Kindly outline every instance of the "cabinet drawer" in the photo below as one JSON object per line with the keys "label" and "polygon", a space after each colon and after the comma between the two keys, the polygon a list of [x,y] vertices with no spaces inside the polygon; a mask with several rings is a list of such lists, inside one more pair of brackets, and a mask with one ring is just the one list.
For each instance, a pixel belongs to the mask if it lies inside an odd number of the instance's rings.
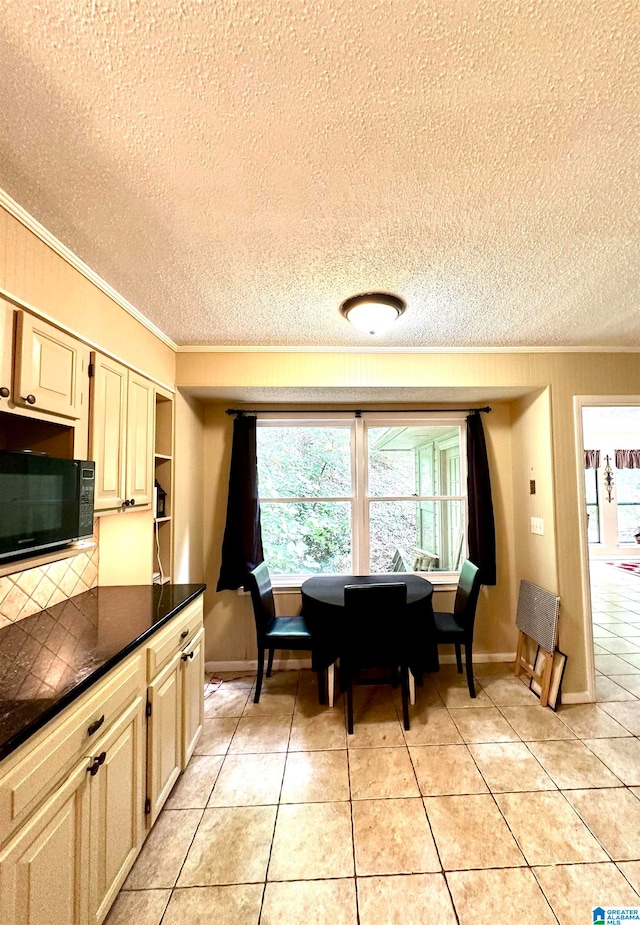
{"label": "cabinet drawer", "polygon": [[[72,763],[90,752],[93,743],[123,711],[133,699],[145,691],[144,664],[142,654],[136,654],[111,672],[68,711],[57,717],[38,734],[36,743],[26,756],[10,767],[0,780],[0,844],[10,833],[51,791]],[[94,733],[89,731],[94,726]]]}
{"label": "cabinet drawer", "polygon": [[203,618],[203,600],[201,594],[198,599],[194,601],[186,607],[162,630],[153,636],[147,648],[148,658],[147,666],[148,670],[148,678],[150,682],[178,650],[183,647],[192,639],[202,624]]}

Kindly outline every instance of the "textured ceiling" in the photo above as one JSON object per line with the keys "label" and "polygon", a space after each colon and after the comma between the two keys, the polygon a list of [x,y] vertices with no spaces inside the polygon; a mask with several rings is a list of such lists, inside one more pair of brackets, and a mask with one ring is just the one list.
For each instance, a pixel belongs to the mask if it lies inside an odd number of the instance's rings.
{"label": "textured ceiling", "polygon": [[[40,0],[3,0],[0,10],[0,185],[179,344],[443,346],[576,345],[640,346],[640,5],[637,0],[312,0]],[[409,309],[389,334],[374,339],[354,330],[337,312],[343,298],[374,287],[399,292]]]}

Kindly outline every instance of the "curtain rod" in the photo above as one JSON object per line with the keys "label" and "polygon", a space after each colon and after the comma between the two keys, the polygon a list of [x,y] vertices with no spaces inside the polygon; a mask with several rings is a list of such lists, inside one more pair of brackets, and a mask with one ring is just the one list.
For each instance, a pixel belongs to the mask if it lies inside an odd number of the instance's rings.
{"label": "curtain rod", "polygon": [[[279,408],[270,410],[266,409],[236,409],[230,408],[225,410],[227,415],[235,415],[269,413],[287,414],[310,413],[320,413],[324,414],[340,412],[346,413],[352,412],[357,419],[363,415],[363,409],[346,409],[334,408],[330,409],[308,408],[283,409]],[[425,413],[434,414],[441,413],[445,414],[450,413],[488,413],[492,410],[490,405],[478,408],[458,408],[436,409],[378,409],[371,411],[365,411],[365,413],[397,414],[410,413]]]}

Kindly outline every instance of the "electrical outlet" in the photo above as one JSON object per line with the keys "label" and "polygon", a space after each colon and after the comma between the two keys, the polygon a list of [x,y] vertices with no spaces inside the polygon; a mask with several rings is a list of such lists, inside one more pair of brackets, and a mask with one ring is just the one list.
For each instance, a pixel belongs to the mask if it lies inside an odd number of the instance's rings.
{"label": "electrical outlet", "polygon": [[531,517],[531,533],[538,535],[544,535],[544,522],[542,518],[535,517]]}

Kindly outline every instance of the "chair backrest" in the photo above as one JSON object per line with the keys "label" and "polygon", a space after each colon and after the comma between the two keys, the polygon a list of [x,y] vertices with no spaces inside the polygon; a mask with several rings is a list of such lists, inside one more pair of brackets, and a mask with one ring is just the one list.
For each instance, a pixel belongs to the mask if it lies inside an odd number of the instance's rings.
{"label": "chair backrest", "polygon": [[409,656],[409,637],[408,628],[409,620],[407,606],[407,585],[401,582],[349,585],[345,586],[345,617],[341,635],[341,657],[355,667],[394,667]]}
{"label": "chair backrest", "polygon": [[247,574],[247,584],[251,595],[257,633],[259,638],[270,629],[275,619],[275,607],[272,586],[267,565],[264,561]]}
{"label": "chair backrest", "polygon": [[462,564],[454,607],[454,613],[459,623],[465,626],[468,630],[472,631],[480,588],[480,568],[466,558]]}

